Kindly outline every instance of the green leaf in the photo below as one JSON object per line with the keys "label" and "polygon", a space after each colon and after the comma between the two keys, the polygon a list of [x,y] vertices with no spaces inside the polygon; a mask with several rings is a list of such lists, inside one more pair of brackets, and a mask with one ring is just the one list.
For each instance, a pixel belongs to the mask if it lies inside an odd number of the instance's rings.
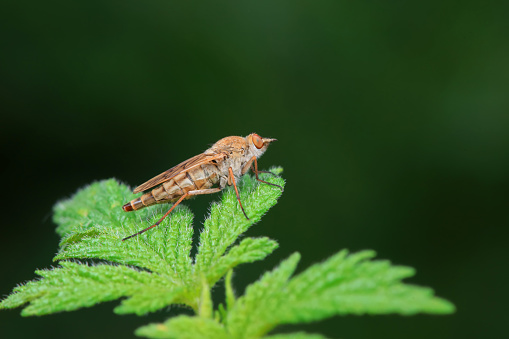
{"label": "green leaf", "polygon": [[278,247],[277,242],[265,237],[260,238],[245,238],[240,244],[233,247],[230,250],[227,254],[221,257],[216,261],[212,271],[208,272],[207,277],[212,281],[217,281],[231,269],[241,263],[248,263],[263,259],[275,249]]}
{"label": "green leaf", "polygon": [[314,265],[290,281],[285,292],[287,296],[292,296],[292,302],[283,305],[279,312],[283,315],[280,320],[284,323],[308,322],[339,314],[380,314],[395,313],[405,315],[410,315],[418,313],[450,313],[454,311],[454,306],[449,302],[434,296],[432,289],[401,283],[402,279],[413,276],[416,272],[413,268],[402,266],[392,266],[390,262],[385,260],[369,261],[376,254],[372,251],[364,251],[349,255],[347,251],[343,250],[322,263]]}
{"label": "green leaf", "polygon": [[[166,212],[169,207],[160,205],[143,209],[134,213],[125,213],[120,207],[127,201],[133,198],[128,187],[112,179],[94,183],[78,192],[74,197],[55,206],[54,221],[58,224],[57,232],[63,236],[59,251],[54,260],[60,262],[60,267],[35,272],[43,278],[15,288],[12,294],[0,303],[0,308],[11,308],[30,303],[23,311],[22,315],[39,315],[91,306],[97,303],[127,297],[115,310],[116,313],[135,313],[140,315],[160,309],[172,304],[183,304],[210,316],[212,312],[209,289],[231,269],[240,264],[263,259],[277,247],[277,243],[267,238],[246,238],[238,245],[231,247],[239,235],[260,219],[267,210],[274,205],[281,192],[279,188],[257,182],[247,174],[239,183],[243,203],[252,220],[239,221],[238,202],[231,199],[233,191],[228,189],[221,197],[221,202],[214,205],[208,220],[219,220],[223,217],[217,214],[227,210],[235,214],[233,230],[225,230],[223,225],[206,222],[200,236],[209,244],[210,236],[226,236],[219,241],[220,247],[199,246],[215,254],[207,260],[207,264],[195,265],[190,255],[193,233],[193,215],[187,207],[180,205],[157,227],[137,237],[124,241],[122,239],[154,223]],[[99,260],[108,261],[96,265],[62,260],[74,261],[78,259]],[[267,175],[262,179],[284,185],[283,179]]]}
{"label": "green leaf", "polygon": [[133,197],[131,191],[127,185],[121,185],[114,179],[107,180],[96,182],[80,190],[70,199],[57,203],[54,208],[54,215],[53,220],[58,225],[56,229],[57,233],[62,236],[77,228],[80,225],[82,230],[89,227],[94,223],[103,226],[117,226],[126,219],[131,220],[136,219],[133,215],[123,212],[121,208],[123,202]]}
{"label": "green leaf", "polygon": [[[109,301],[124,296],[129,296],[137,294],[139,300],[143,290],[158,291],[165,296],[167,302],[178,289],[167,286],[167,282],[162,277],[124,266],[99,264],[95,266],[70,262],[62,262],[61,267],[50,270],[40,270],[35,272],[45,279],[33,281],[14,289],[15,293],[2,302],[2,307],[7,308],[17,307],[27,302],[32,302],[22,311],[22,315],[40,315],[62,311],[68,311],[91,306],[99,302]],[[142,314],[154,309],[154,303],[159,303],[159,308],[168,305],[160,299],[145,295],[145,299],[138,303],[135,313]],[[130,299],[126,299],[116,310],[121,314],[124,309],[129,308]]]}
{"label": "green leaf", "polygon": [[[154,224],[160,215],[149,217],[147,222],[141,223],[137,221],[129,222],[124,221],[122,228],[105,226],[90,223],[86,229],[79,228],[68,233],[61,241],[61,249],[53,261],[66,259],[81,258],[97,258],[128,265],[133,265],[162,274],[187,276],[191,269],[191,260],[189,256],[193,233],[191,212],[183,206],[178,206],[172,213],[172,218],[167,218],[157,227],[143,235],[126,241],[121,241],[124,237],[135,232],[148,224]],[[160,213],[164,210],[158,206],[157,211]]]}
{"label": "green leaf", "polygon": [[[391,265],[389,261],[371,259],[376,255],[372,250],[350,254],[345,250],[293,277],[300,255],[296,252],[273,270],[264,274],[258,281],[248,286],[243,296],[236,297],[231,282],[234,269],[237,265],[263,259],[279,245],[266,237],[244,239],[235,245],[239,236],[260,219],[267,210],[275,204],[282,192],[279,188],[259,183],[252,176],[244,176],[239,183],[241,200],[250,219],[246,219],[238,203],[233,189],[225,190],[218,203],[214,204],[201,232],[197,255],[194,259],[190,256],[193,233],[193,216],[187,207],[180,205],[157,227],[141,235],[126,241],[121,240],[156,222],[169,207],[162,205],[127,214],[120,209],[123,203],[132,198],[128,188],[113,180],[97,182],[78,192],[73,198],[56,204],[54,220],[58,223],[57,232],[62,235],[59,252],[53,260],[61,262],[59,267],[35,272],[42,278],[16,287],[13,294],[0,302],[0,308],[13,308],[29,303],[22,315],[39,315],[91,306],[97,303],[123,298],[114,311],[119,314],[132,313],[140,315],[155,311],[172,304],[183,304],[192,308],[198,316],[178,316],[160,324],[151,324],[138,329],[135,334],[152,338],[258,338],[283,339],[287,338],[322,339],[321,335],[301,332],[264,336],[278,325],[316,321],[336,315],[355,314],[381,314],[394,313],[405,315],[420,313],[445,314],[454,312],[454,305],[436,296],[430,288],[404,284],[402,280],[415,274],[413,268]],[[211,296],[211,288],[225,275],[225,301],[215,311]],[[264,173],[260,179],[284,186],[284,180]],[[280,173],[282,169],[276,168],[273,172]],[[85,259],[89,262],[81,263],[78,259]]]}
{"label": "green leaf", "polygon": [[230,333],[235,337],[257,338],[271,330],[274,326],[278,324],[277,319],[282,315],[273,313],[278,311],[279,304],[284,303],[282,289],[286,285],[289,278],[293,273],[300,259],[300,254],[295,253],[280,264],[277,268],[270,272],[265,273],[260,280],[248,286],[245,295],[237,299],[234,306],[228,311],[228,315],[226,321]]}
{"label": "green leaf", "polygon": [[152,338],[168,338],[191,339],[201,338],[206,339],[226,339],[231,338],[225,330],[223,326],[216,322],[210,319],[198,317],[182,316],[178,316],[168,320],[164,323],[160,324],[152,324],[138,328],[135,332],[135,335]]}
{"label": "green leaf", "polygon": [[226,305],[228,310],[232,308],[235,303],[236,298],[235,295],[231,282],[232,280],[233,270],[230,269],[226,275],[225,280],[225,289]]}
{"label": "green leaf", "polygon": [[[209,339],[249,338],[244,336],[236,337],[229,333],[225,327],[214,321],[198,317],[184,316],[178,316],[159,324],[152,324],[138,328],[134,333],[139,336],[151,338],[180,339],[194,339],[198,338]],[[303,332],[295,332],[293,333],[273,335],[262,337],[268,339],[328,339],[320,334],[310,334]]]}
{"label": "green leaf", "polygon": [[432,289],[404,284],[400,280],[415,275],[412,268],[391,265],[389,261],[369,261],[376,254],[371,251],[365,251],[350,255],[345,249],[322,263],[314,265],[292,279],[288,279],[294,271],[299,258],[298,254],[293,255],[272,272],[266,274],[257,282],[248,287],[244,296],[237,299],[234,306],[228,312],[226,323],[230,332],[236,336],[259,337],[268,332],[277,325],[284,324],[317,321],[334,315],[353,314],[380,314],[395,313],[405,315],[420,313],[445,314],[454,312],[454,307],[450,302],[434,296]]}

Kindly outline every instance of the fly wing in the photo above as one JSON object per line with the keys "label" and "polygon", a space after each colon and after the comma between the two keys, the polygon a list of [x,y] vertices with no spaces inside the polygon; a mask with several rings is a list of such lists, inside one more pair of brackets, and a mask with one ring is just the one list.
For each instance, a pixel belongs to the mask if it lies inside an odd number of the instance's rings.
{"label": "fly wing", "polygon": [[223,153],[213,154],[208,154],[202,153],[191,158],[175,166],[151,179],[144,183],[134,189],[134,193],[145,191],[164,182],[168,181],[180,173],[188,171],[193,168],[211,162],[215,160],[223,159],[225,155]]}

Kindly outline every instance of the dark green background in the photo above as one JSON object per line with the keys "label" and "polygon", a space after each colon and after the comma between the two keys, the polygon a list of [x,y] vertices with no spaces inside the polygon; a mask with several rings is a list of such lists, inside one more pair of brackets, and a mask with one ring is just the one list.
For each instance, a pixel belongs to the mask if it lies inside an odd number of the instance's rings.
{"label": "dark green background", "polygon": [[[0,294],[7,295],[17,283],[35,278],[33,270],[50,266],[59,241],[50,218],[53,204],[93,180],[115,177],[134,186],[199,152],[224,136],[256,133],[279,139],[260,161],[261,168],[283,165],[288,186],[281,200],[247,236],[268,236],[280,242],[280,247],[264,262],[239,267],[234,280],[238,292],[295,250],[302,254],[300,270],[341,250],[375,249],[381,258],[416,267],[418,274],[408,282],[433,287],[438,295],[455,302],[459,311],[453,316],[347,316],[302,326],[284,326],[279,331],[305,330],[343,338],[506,338],[507,332],[509,165],[509,2],[439,1],[414,2],[402,1],[367,2],[237,1],[208,4],[199,2],[82,0],[78,1],[4,1],[0,13],[0,74],[2,218]],[[161,321],[182,310],[172,308],[143,317],[114,315],[112,311],[118,300],[87,309],[36,318],[20,318],[19,309],[0,312],[1,338],[130,338],[135,328],[150,322]],[[194,229],[198,232],[209,203],[218,197],[209,196],[187,202],[197,216]]]}

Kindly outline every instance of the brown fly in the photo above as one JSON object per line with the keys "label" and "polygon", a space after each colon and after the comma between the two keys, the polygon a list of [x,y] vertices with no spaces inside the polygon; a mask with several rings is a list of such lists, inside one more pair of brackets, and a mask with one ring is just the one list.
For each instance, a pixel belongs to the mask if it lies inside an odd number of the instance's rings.
{"label": "brown fly", "polygon": [[167,203],[174,203],[168,211],[153,225],[123,239],[123,241],[143,233],[159,225],[172,211],[178,205],[184,200],[197,195],[217,193],[227,186],[233,186],[240,206],[246,218],[249,219],[242,205],[236,182],[242,176],[251,168],[255,174],[257,180],[264,183],[278,187],[283,190],[281,186],[261,180],[257,175],[264,172],[258,170],[257,160],[266,150],[270,143],[277,139],[263,138],[256,133],[252,133],[246,137],[232,136],[221,139],[203,153],[195,156],[160,174],[134,189],[134,193],[145,192],[142,196],[129,202],[122,207],[125,212],[133,211],[156,204]]}

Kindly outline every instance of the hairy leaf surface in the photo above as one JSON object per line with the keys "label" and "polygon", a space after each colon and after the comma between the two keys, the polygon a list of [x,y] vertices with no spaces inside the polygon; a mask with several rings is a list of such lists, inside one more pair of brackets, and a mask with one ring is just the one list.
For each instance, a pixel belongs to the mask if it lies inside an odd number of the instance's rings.
{"label": "hairy leaf surface", "polygon": [[[204,285],[208,290],[230,270],[237,265],[263,259],[277,247],[277,243],[267,238],[245,238],[240,244],[234,245],[239,235],[259,220],[275,203],[281,192],[280,188],[259,183],[247,174],[239,184],[244,205],[251,220],[246,219],[239,207],[233,189],[227,189],[219,196],[221,200],[213,205],[200,236],[200,246],[196,265],[190,254],[193,235],[193,216],[189,209],[181,204],[157,227],[137,237],[122,242],[123,238],[155,223],[169,207],[160,205],[129,213],[123,212],[121,205],[133,198],[129,188],[112,179],[95,183],[79,191],[71,199],[58,203],[55,207],[54,221],[58,224],[57,231],[62,237],[59,251],[53,261],[60,261],[60,267],[35,272],[43,278],[17,287],[11,295],[0,303],[0,308],[11,308],[30,303],[23,311],[22,315],[39,315],[88,307],[100,302],[126,297],[119,306],[115,308],[115,313],[131,313],[142,314],[155,311],[171,304],[184,304],[196,310],[200,308]],[[263,179],[284,186],[284,179],[264,174]],[[77,261],[84,259],[89,261],[84,263]],[[223,213],[228,213],[226,220]]]}

